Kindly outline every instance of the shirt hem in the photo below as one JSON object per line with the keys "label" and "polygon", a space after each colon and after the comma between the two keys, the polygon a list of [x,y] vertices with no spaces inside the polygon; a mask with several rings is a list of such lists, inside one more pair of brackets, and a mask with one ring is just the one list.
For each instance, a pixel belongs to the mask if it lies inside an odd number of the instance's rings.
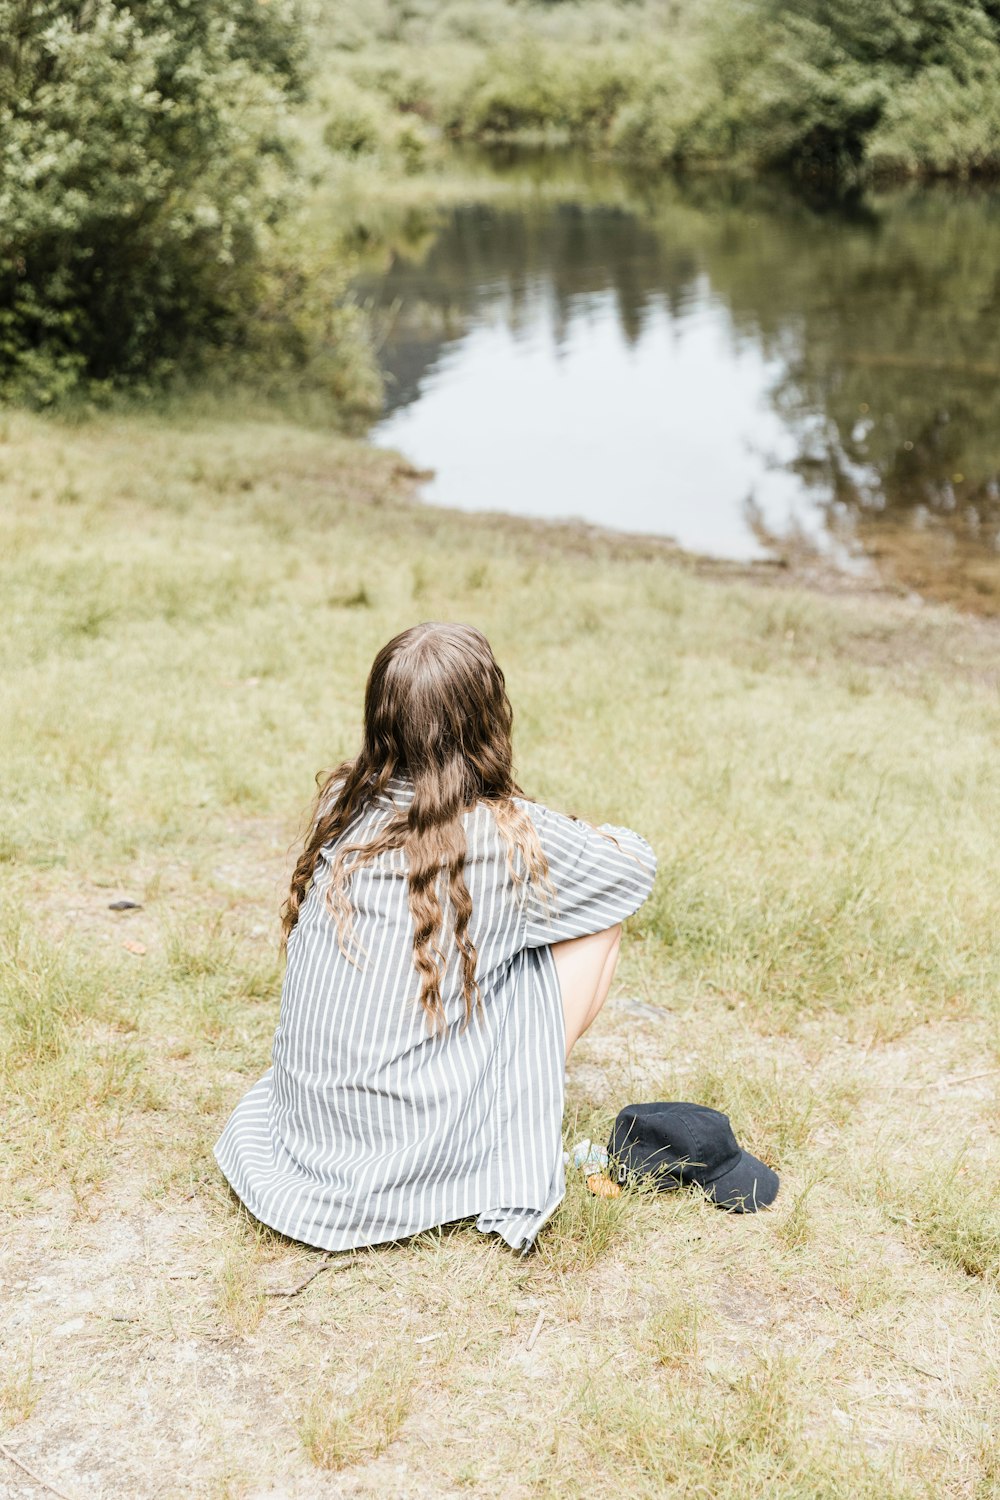
{"label": "shirt hem", "polygon": [[[213,1155],[221,1173],[242,1204],[254,1218],[272,1230],[298,1243],[333,1253],[401,1242],[434,1228],[473,1219],[478,1232],[484,1235],[497,1234],[512,1250],[527,1253],[532,1247],[539,1231],[557,1209],[564,1196],[564,1191],[551,1203],[536,1209],[528,1205],[512,1207],[494,1205],[472,1208],[447,1220],[433,1218],[389,1235],[366,1236],[364,1232],[327,1236],[317,1235],[311,1238],[295,1232],[279,1221],[281,1216],[260,1211],[255,1205],[250,1194],[244,1195],[237,1187],[220,1159],[218,1152],[214,1150]],[[502,1222],[487,1229],[481,1228],[478,1220],[500,1213],[511,1223],[506,1228]],[[529,1225],[522,1227],[520,1222],[528,1217]]]}

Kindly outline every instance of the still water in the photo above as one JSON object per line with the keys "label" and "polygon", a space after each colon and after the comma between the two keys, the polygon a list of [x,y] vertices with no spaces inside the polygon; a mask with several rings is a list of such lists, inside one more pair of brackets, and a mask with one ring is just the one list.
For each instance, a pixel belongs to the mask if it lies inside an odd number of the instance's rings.
{"label": "still water", "polygon": [[735,560],[816,551],[847,567],[877,568],[899,586],[993,612],[1000,604],[1000,193],[913,189],[850,202],[811,203],[776,188],[718,183],[631,185],[614,174],[565,159],[478,164],[483,199],[406,220],[384,264],[362,277],[356,290],[380,315],[388,399],[373,438],[434,473],[422,489],[427,500],[461,508],[571,519],[670,537],[692,551]]}

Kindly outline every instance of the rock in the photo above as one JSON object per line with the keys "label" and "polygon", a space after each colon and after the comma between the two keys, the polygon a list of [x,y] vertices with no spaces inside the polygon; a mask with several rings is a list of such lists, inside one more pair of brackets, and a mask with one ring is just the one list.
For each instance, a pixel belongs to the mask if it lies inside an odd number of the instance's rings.
{"label": "rock", "polygon": [[51,1336],[59,1338],[66,1337],[76,1333],[82,1330],[85,1324],[85,1320],[81,1317],[77,1317],[69,1320],[53,1328]]}

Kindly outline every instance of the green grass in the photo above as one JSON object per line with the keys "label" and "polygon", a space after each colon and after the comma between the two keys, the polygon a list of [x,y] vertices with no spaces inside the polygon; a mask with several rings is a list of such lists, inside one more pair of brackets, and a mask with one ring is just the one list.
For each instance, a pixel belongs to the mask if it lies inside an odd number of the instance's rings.
{"label": "green grass", "polygon": [[[995,626],[887,597],[813,594],[691,564],[639,540],[450,514],[413,504],[405,465],[343,437],[282,423],[182,417],[103,417],[68,425],[9,414],[0,459],[5,636],[0,705],[3,932],[0,944],[0,1071],[8,1125],[0,1151],[0,1202],[15,1231],[2,1242],[4,1409],[25,1459],[69,1489],[89,1475],[144,1496],[167,1464],[199,1496],[307,1486],[330,1468],[377,1493],[396,1485],[399,1463],[428,1494],[501,1489],[514,1495],[845,1496],[987,1496],[997,1471],[989,1424],[997,1393],[989,1330],[996,1311],[995,1120],[1000,945],[993,873],[1000,865]],[[593,1199],[577,1177],[526,1261],[482,1242],[466,1224],[331,1265],[299,1292],[316,1258],[247,1222],[221,1181],[209,1150],[231,1106],[267,1064],[280,984],[276,912],[314,775],[357,744],[363,681],[375,649],[404,624],[433,616],[475,621],[492,639],[515,702],[518,775],[527,789],[553,804],[640,828],[661,857],[655,894],[629,927],[613,999],[571,1060],[565,1138],[605,1138],[620,1105],[641,1098],[696,1098],[728,1112],[742,1141],[783,1175],[771,1213],[737,1221],[689,1193]],[[145,1415],[149,1356],[156,1357],[155,1438]],[[122,894],[142,909],[110,912]]]}
{"label": "green grass", "polygon": [[[348,504],[359,450],[340,440],[278,427],[263,432],[251,487],[224,487],[195,464],[166,464],[168,447],[216,448],[215,467],[251,468],[240,428],[172,435],[155,424],[45,433],[27,424],[19,486],[35,464],[58,466],[78,442],[86,499],[65,516],[44,496],[7,512],[6,708],[0,745],[17,798],[8,800],[2,821],[11,879],[45,867],[109,881],[151,854],[163,865],[208,837],[224,842],[230,819],[279,818],[290,840],[316,770],[349,750],[357,733],[359,681],[378,644],[413,616],[473,618],[487,630],[509,675],[519,718],[519,774],[534,793],[595,816],[630,817],[655,840],[662,865],[656,893],[635,926],[679,996],[694,983],[790,1025],[800,1014],[835,1009],[856,1020],[887,1013],[902,1028],[936,1015],[991,1010],[1000,978],[1000,929],[991,877],[997,856],[1000,774],[992,748],[1000,717],[994,695],[929,669],[915,684],[899,681],[890,660],[872,692],[857,693],[855,656],[877,637],[886,657],[905,658],[907,637],[933,641],[939,621],[883,610],[875,617],[800,593],[708,587],[657,556],[563,556],[542,536],[394,504],[391,459],[369,459],[359,506]],[[175,976],[208,978],[231,965],[231,945],[216,907],[190,936],[172,933],[166,957]],[[107,474],[87,474],[87,461],[106,442]],[[152,457],[145,471],[130,449],[134,429]]]}

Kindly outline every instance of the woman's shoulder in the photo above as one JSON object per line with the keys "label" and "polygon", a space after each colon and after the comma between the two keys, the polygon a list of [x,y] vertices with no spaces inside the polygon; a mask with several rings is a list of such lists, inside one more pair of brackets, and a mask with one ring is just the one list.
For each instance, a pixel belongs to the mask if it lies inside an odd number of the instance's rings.
{"label": "woman's shoulder", "polygon": [[541,842],[540,830],[536,819],[538,805],[518,797],[499,801],[482,799],[467,810],[463,818],[467,848],[467,859],[495,860],[509,867],[512,859],[517,867],[520,858]]}
{"label": "woman's shoulder", "polygon": [[522,804],[533,822],[547,857],[554,859],[584,856],[598,860],[623,854],[643,864],[651,862],[655,869],[655,854],[646,839],[632,828],[614,823],[593,823],[582,817],[555,809],[545,804],[524,799]]}
{"label": "woman's shoulder", "polygon": [[545,803],[526,797],[517,797],[512,800],[517,809],[528,816],[540,835],[547,833],[568,835],[572,836],[574,830],[581,830],[589,826],[573,815],[559,810]]}

